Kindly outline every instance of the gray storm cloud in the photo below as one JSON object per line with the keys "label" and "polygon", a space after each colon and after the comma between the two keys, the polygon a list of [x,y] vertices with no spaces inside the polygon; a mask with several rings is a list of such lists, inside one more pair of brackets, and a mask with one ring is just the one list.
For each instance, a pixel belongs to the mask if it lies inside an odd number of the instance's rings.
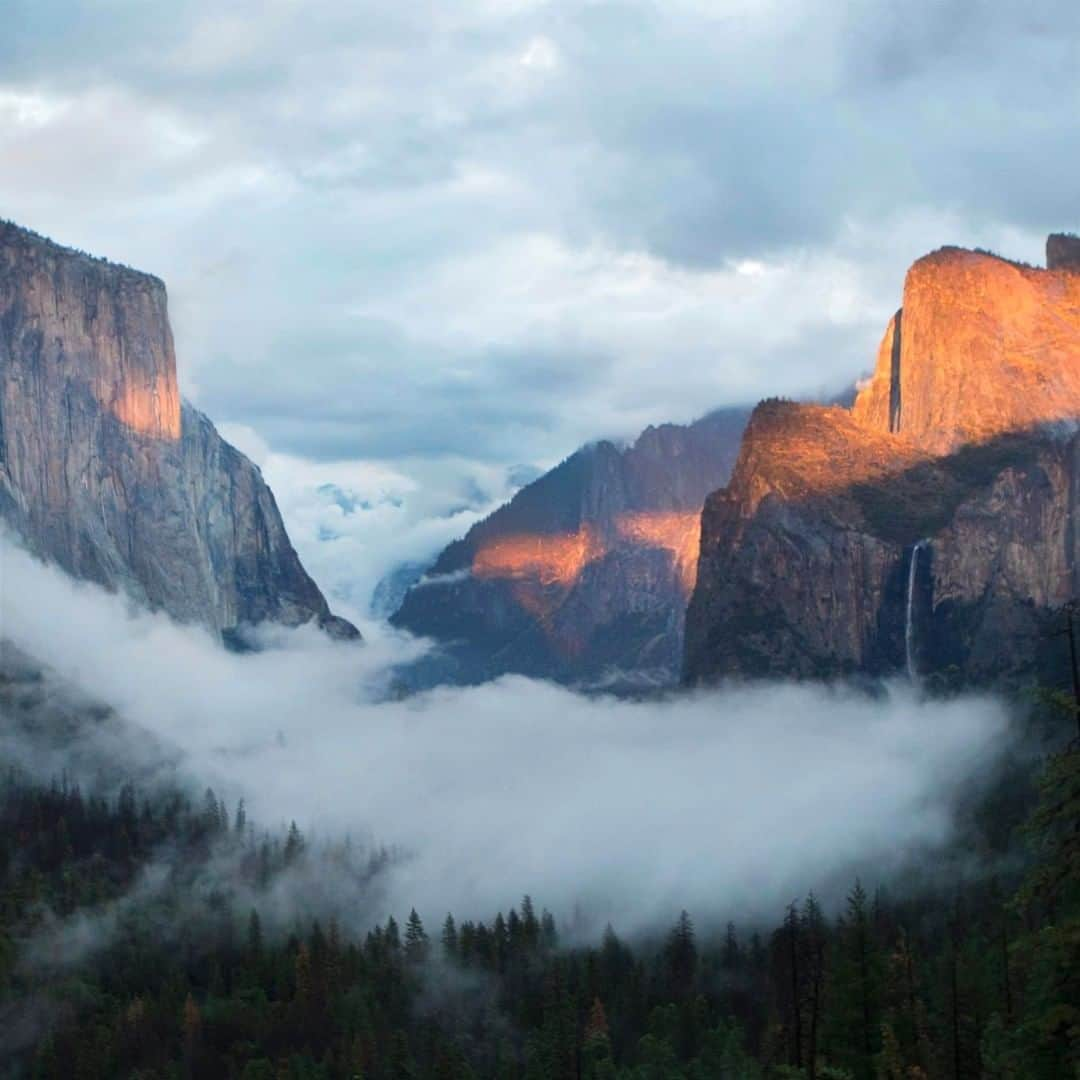
{"label": "gray storm cloud", "polygon": [[788,685],[749,687],[641,703],[582,697],[552,685],[512,677],[472,689],[443,689],[401,702],[377,702],[372,691],[402,646],[390,637],[361,648],[328,644],[313,632],[273,632],[263,653],[239,656],[223,653],[205,634],[131,609],[123,599],[71,581],[5,542],[0,556],[2,635],[172,748],[182,777],[246,802],[251,817],[272,826],[294,819],[323,838],[344,834],[398,850],[404,857],[389,869],[380,903],[399,915],[414,904],[429,921],[451,910],[460,916],[487,916],[527,893],[564,916],[577,907],[632,931],[688,907],[704,919],[776,914],[792,897],[859,870],[884,879],[903,866],[905,856],[941,847],[953,836],[951,802],[958,785],[982,773],[1005,749],[1006,715],[1001,705],[981,697],[930,704],[898,685],[877,701],[845,689]]}
{"label": "gray storm cloud", "polygon": [[1074,49],[1080,14],[1069,0],[1041,4],[860,0],[842,5],[768,0],[462,3],[289,2],[175,3],[9,0],[0,48],[0,208],[43,233],[158,272],[169,282],[186,388],[215,420],[251,425],[278,450],[320,460],[458,454],[501,464],[558,460],[588,438],[632,434],[652,421],[689,419],[706,407],[835,388],[867,367],[910,260],[943,242],[989,245],[1032,260],[1047,229],[1074,227],[1080,84]]}
{"label": "gray storm cloud", "polygon": [[[305,561],[338,601],[363,614],[377,582],[401,560],[424,564],[481,514],[479,504],[450,521],[460,488],[477,478],[496,505],[512,466],[551,466],[591,439],[633,437],[650,423],[689,421],[710,407],[839,391],[868,369],[911,260],[946,242],[983,246],[1036,262],[1047,230],[1075,228],[1080,79],[1074,53],[1080,10],[1071,0],[1032,5],[916,0],[900,8],[878,0],[824,6],[807,0],[631,0],[613,5],[544,0],[379,3],[373,0],[182,2],[7,0],[0,54],[0,212],[56,239],[160,274],[168,283],[183,391],[219,424],[266,446],[267,471]],[[318,492],[326,482],[372,492],[371,508],[344,519]]]}

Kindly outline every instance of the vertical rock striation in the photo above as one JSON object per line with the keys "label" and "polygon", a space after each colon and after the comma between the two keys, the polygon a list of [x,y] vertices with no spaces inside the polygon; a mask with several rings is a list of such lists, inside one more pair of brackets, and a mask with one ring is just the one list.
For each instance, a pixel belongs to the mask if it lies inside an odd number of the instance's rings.
{"label": "vertical rock striation", "polygon": [[[733,676],[826,677],[903,672],[908,665],[908,611],[912,613],[919,672],[983,683],[1028,679],[1042,662],[1044,624],[1054,609],[1080,594],[1080,531],[1076,526],[1080,442],[1080,275],[1052,237],[1050,269],[1038,270],[978,252],[946,248],[914,263],[906,278],[902,307],[887,327],[873,375],[848,411],[767,401],[751,417],[731,483],[705,501],[697,584],[687,614],[683,680],[696,684]],[[911,576],[912,555],[919,543],[918,574]]]}
{"label": "vertical rock striation", "polygon": [[164,284],[157,278],[77,253],[9,224],[0,224],[0,515],[32,551],[75,576],[130,593],[139,602],[228,636],[246,625],[271,620],[294,625],[314,620],[341,637],[357,636],[353,626],[331,615],[325,600],[302,566],[287,536],[272,495],[255,466],[220,438],[210,421],[180,400]]}

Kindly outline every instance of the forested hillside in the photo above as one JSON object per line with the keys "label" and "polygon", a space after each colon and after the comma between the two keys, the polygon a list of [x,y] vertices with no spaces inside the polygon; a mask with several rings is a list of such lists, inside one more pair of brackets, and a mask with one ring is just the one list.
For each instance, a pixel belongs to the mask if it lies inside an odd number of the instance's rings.
{"label": "forested hillside", "polygon": [[[63,777],[45,786],[13,768],[5,774],[0,804],[0,1046],[6,1076],[42,1078],[242,1078],[246,1080],[461,1078],[561,1080],[795,1077],[867,1080],[998,1077],[1061,1079],[1080,1069],[1080,751],[1075,743],[1047,760],[1036,808],[1021,832],[1009,832],[1024,795],[974,811],[983,868],[951,869],[904,893],[855,881],[839,913],[829,914],[810,892],[773,928],[737,921],[718,931],[684,913],[666,935],[625,941],[611,928],[598,940],[582,940],[565,913],[538,912],[530,899],[484,923],[464,920],[426,929],[416,913],[355,936],[337,922],[282,917],[282,884],[291,875],[345,866],[358,908],[376,887],[385,856],[309,846],[294,826],[274,836],[256,831],[241,806],[227,808],[211,791],[195,802],[178,793],[143,794],[128,786],[112,797],[91,796]],[[1060,725],[1072,722],[1071,700],[1059,698]]]}

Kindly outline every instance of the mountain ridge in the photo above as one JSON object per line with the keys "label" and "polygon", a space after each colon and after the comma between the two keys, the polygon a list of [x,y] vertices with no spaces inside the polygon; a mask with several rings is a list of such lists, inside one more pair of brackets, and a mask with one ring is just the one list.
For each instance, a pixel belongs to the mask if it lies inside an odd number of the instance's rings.
{"label": "mountain ridge", "polygon": [[732,677],[888,675],[906,670],[908,633],[918,629],[923,667],[982,684],[1029,678],[1038,667],[1037,642],[1053,611],[1080,593],[1080,530],[1076,529],[1080,460],[1080,275],[1071,264],[1041,271],[980,252],[946,247],[914,263],[905,280],[903,305],[885,331],[873,375],[848,411],[768,401],[754,411],[730,483],[705,500],[698,577],[687,615],[683,681],[695,685]]}
{"label": "mountain ridge", "polygon": [[622,447],[606,439],[588,444],[530,484],[440,554],[425,578],[409,591],[391,623],[440,642],[438,678],[470,682],[513,672],[568,682],[618,684],[623,673],[633,683],[670,683],[677,673],[684,605],[693,583],[701,505],[707,492],[728,476],[748,411],[718,410],[690,425],[654,425]]}

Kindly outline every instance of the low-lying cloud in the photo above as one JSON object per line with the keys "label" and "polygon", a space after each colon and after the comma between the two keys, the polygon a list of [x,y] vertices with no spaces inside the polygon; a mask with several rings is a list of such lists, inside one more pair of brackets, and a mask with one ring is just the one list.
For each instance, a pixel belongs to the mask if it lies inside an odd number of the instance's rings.
{"label": "low-lying cloud", "polygon": [[945,844],[953,835],[950,803],[958,785],[983,770],[1003,749],[1006,726],[1004,707],[983,697],[930,704],[899,684],[878,701],[848,689],[787,685],[748,687],[637,703],[581,696],[549,684],[512,677],[468,690],[445,688],[403,701],[378,701],[375,694],[405,643],[387,636],[361,647],[328,643],[312,630],[270,632],[265,652],[239,656],[224,653],[204,632],[132,610],[125,600],[73,582],[4,541],[0,554],[0,626],[3,636],[177,750],[182,774],[234,800],[242,795],[252,818],[273,827],[292,819],[323,837],[343,834],[400,850],[406,858],[390,867],[385,908],[399,915],[413,904],[430,923],[451,909],[459,916],[486,916],[529,893],[563,917],[578,908],[630,930],[689,908],[703,919],[773,915],[791,898],[856,870],[886,876],[912,854]]}

